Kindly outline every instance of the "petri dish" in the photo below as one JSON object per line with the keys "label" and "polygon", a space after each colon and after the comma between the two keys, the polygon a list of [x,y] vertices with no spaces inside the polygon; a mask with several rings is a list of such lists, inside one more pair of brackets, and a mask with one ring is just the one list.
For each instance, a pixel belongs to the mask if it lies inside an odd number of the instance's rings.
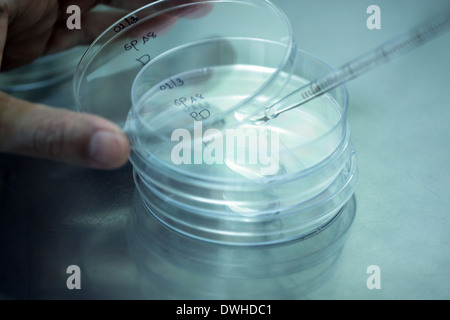
{"label": "petri dish", "polygon": [[131,256],[136,267],[139,286],[145,298],[158,299],[305,299],[309,293],[324,284],[336,269],[336,263],[348,236],[356,213],[356,203],[353,196],[334,218],[321,229],[307,237],[279,244],[263,246],[231,246],[214,244],[187,237],[164,226],[148,213],[137,194],[134,199],[135,205],[128,224],[127,233],[131,246]]}
{"label": "petri dish", "polygon": [[0,89],[9,92],[19,92],[38,89],[53,85],[73,77],[76,68],[80,60],[87,48],[86,46],[79,46],[68,50],[53,54],[40,57],[40,58],[29,64],[6,72],[0,72]]}
{"label": "petri dish", "polygon": [[133,165],[136,186],[146,211],[167,227],[191,238],[218,244],[241,246],[271,245],[301,239],[316,232],[333,220],[354,193],[357,177],[356,157],[350,139],[350,129],[347,122],[348,94],[344,85],[263,125],[252,123],[249,116],[263,113],[266,106],[308,82],[330,71],[330,67],[319,59],[296,48],[290,24],[283,12],[270,2],[262,0],[172,1],[156,1],[128,15],[105,31],[86,52],[77,69],[74,79],[75,100],[80,111],[93,113],[114,121],[127,132],[133,149],[130,159]]}
{"label": "petri dish", "polygon": [[[265,41],[275,41],[284,44],[283,51],[270,53],[271,56],[266,58],[273,64],[274,73],[261,86],[255,89],[255,93],[270,85],[270,82],[277,77],[277,74],[293,61],[291,56],[295,52],[291,26],[285,15],[277,6],[266,0],[156,1],[128,15],[110,27],[90,45],[79,65],[74,77],[75,98],[78,110],[106,117],[124,128],[136,94],[132,94],[132,87],[136,77],[141,70],[151,63],[154,66],[154,61],[165,61],[158,78],[165,79],[175,71],[178,73],[184,70],[207,67],[210,63],[216,63],[219,54],[221,64],[234,64],[236,57],[234,54],[242,42],[231,43],[226,39],[260,39]],[[215,39],[218,46],[208,46],[212,51],[206,52],[196,45]],[[161,58],[164,56],[174,57],[166,69],[168,61]],[[159,80],[146,78],[146,81],[158,81]],[[252,55],[251,50],[246,53]],[[184,55],[189,55],[189,60]]]}
{"label": "petri dish", "polygon": [[[234,109],[236,95],[228,95],[234,90],[229,86],[236,85],[240,91],[253,81],[264,81],[265,66],[239,64],[202,70],[199,78],[197,69],[156,83],[133,107],[129,122],[130,138],[135,148],[131,158],[135,171],[136,185],[148,210],[161,222],[183,234],[210,242],[238,245],[265,245],[289,241],[305,236],[316,231],[333,219],[354,193],[357,177],[356,156],[350,141],[350,129],[347,122],[348,94],[345,87],[339,87],[299,108],[279,116],[263,126],[240,119],[241,109]],[[330,66],[304,51],[297,50],[295,63],[289,73],[281,71],[279,81],[272,81],[270,93],[277,92],[281,97],[308,82],[330,71]],[[169,81],[183,81],[183,86],[173,89],[175,95],[204,87],[208,88],[208,95],[203,95],[205,103],[201,105],[212,113],[218,109],[223,118],[208,128],[202,121],[193,121],[191,113],[201,113],[200,108],[181,106],[167,107],[173,98],[157,95]],[[273,97],[261,94],[250,98],[268,102]],[[244,153],[243,161],[239,161],[239,152]],[[248,97],[243,93],[237,100]],[[269,45],[283,46],[277,42]],[[230,131],[233,143],[229,143]],[[227,99],[233,99],[231,103],[227,104]],[[253,155],[255,162],[249,161]],[[210,71],[211,75],[203,76]]]}

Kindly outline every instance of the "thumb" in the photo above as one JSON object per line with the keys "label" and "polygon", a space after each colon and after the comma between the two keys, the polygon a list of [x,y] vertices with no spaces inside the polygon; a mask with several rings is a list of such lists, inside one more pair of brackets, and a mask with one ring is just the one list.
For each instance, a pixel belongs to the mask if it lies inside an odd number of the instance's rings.
{"label": "thumb", "polygon": [[124,133],[114,124],[98,116],[74,112],[62,109],[58,109],[17,99],[0,91],[0,151],[50,159],[70,164],[94,168],[107,169],[118,168],[126,163],[130,150],[129,142]]}

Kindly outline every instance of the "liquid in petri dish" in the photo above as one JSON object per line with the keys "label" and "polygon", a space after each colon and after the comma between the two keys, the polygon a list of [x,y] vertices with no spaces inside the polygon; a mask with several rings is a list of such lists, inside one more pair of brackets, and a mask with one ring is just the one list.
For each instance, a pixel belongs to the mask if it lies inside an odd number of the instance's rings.
{"label": "liquid in petri dish", "polygon": [[[152,86],[140,101],[135,111],[139,116],[140,121],[141,145],[145,151],[172,168],[191,174],[240,181],[241,183],[259,181],[264,183],[299,173],[316,165],[331,155],[341,141],[341,131],[333,130],[343,117],[338,104],[330,95],[326,94],[311,101],[299,108],[293,109],[262,125],[248,121],[246,114],[257,112],[262,115],[265,107],[308,82],[300,77],[283,73],[279,74],[270,90],[271,96],[263,94],[236,109],[242,101],[248,101],[274,73],[274,69],[259,66],[239,65],[232,65],[192,70],[175,75]],[[231,211],[243,215],[254,215],[268,210],[275,212],[284,191],[270,188],[270,183],[264,193],[255,194],[255,199],[239,199],[243,196],[238,192],[224,191],[223,198],[229,202],[228,206]],[[323,181],[303,188],[307,191],[297,196],[306,199],[321,192],[333,181],[338,172]],[[158,139],[146,138],[153,135],[158,135]]]}

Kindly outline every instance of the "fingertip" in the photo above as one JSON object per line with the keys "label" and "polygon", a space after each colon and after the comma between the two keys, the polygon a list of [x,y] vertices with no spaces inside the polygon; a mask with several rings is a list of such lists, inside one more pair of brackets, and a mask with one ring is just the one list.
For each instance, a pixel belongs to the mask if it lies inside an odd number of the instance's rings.
{"label": "fingertip", "polygon": [[122,131],[116,130],[110,130],[100,129],[93,133],[89,141],[88,153],[90,161],[90,165],[94,168],[103,169],[116,169],[126,164],[130,151],[130,147],[129,142],[126,136]]}

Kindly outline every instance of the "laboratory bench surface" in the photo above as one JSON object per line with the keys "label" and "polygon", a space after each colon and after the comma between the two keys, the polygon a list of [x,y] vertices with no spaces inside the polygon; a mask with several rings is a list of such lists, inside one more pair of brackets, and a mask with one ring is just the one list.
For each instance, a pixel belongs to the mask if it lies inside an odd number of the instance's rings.
{"label": "laboratory bench surface", "polygon": [[[357,210],[344,247],[326,280],[305,295],[304,299],[450,299],[450,293],[450,83],[450,34],[446,34],[424,46],[347,84],[350,99],[348,116],[358,160],[359,178],[355,195]],[[147,297],[138,288],[139,277],[129,250],[126,228],[135,202],[135,187],[130,163],[118,170],[104,171],[79,168],[49,161],[4,154],[0,157],[0,299],[138,299]],[[449,9],[448,1],[425,1],[352,0],[344,1],[318,0],[281,0],[275,2],[285,11],[292,23],[296,40],[300,48],[317,56],[335,67],[366,51],[443,9]],[[20,93],[21,97],[59,107],[73,109],[71,79],[59,84],[32,92]],[[381,30],[371,30],[365,25],[369,15],[366,11],[371,4],[381,8]],[[73,265],[80,266],[82,289],[69,291],[66,282],[69,276],[67,268]],[[370,287],[376,272],[379,287]]]}

